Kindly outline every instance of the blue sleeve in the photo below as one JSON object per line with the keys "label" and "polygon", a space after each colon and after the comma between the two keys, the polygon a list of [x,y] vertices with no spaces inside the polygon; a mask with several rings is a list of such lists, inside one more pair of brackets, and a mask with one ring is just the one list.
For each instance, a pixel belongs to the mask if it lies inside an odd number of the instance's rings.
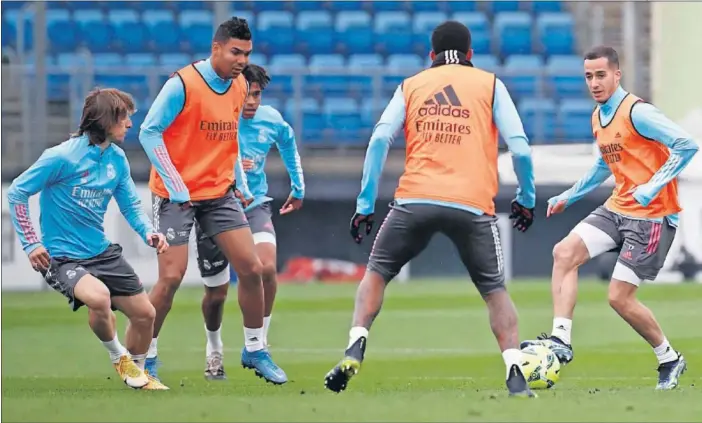
{"label": "blue sleeve", "polygon": [[495,89],[493,107],[493,118],[496,126],[512,155],[513,166],[519,185],[516,195],[516,201],[525,207],[530,208],[535,207],[536,193],[533,162],[531,155],[531,150],[522,123],[512,99],[503,82],[498,77],[495,82]]}
{"label": "blue sleeve", "polygon": [[139,138],[147,156],[159,175],[163,180],[171,201],[175,203],[184,203],[190,200],[189,192],[180,175],[171,161],[163,139],[163,133],[173,122],[184,106],[185,98],[185,89],[179,77],[173,76],[166,82],[153,103],[141,127]]}
{"label": "blue sleeve", "polygon": [[291,195],[296,198],[300,199],[304,199],[305,189],[304,178],[299,153],[297,148],[295,136],[293,128],[286,122],[282,120],[280,126],[276,143],[281,157],[289,175],[291,183]]}
{"label": "blue sleeve", "polygon": [[141,237],[144,242],[148,242],[147,235],[155,231],[150,220],[144,211],[133,180],[131,176],[129,164],[125,156],[124,158],[123,171],[119,182],[114,193],[114,197],[122,214],[130,225]]}
{"label": "blue sleeve", "polygon": [[549,199],[549,204],[554,205],[559,202],[566,201],[566,207],[567,207],[579,200],[599,186],[611,176],[611,171],[609,167],[598,152],[598,156],[596,162],[581,179],[580,179],[569,189],[558,196]]}
{"label": "blue sleeve", "polygon": [[405,120],[405,101],[402,86],[398,86],[390,102],[384,111],[379,121],[375,126],[368,146],[364,163],[360,194],[357,199],[356,213],[367,215],[374,213],[374,207],[377,196],[379,182],[389,149],[395,138],[403,128]]}
{"label": "blue sleeve", "polygon": [[243,169],[243,165],[241,159],[241,155],[239,154],[235,163],[235,168],[234,168],[236,183],[236,187],[247,200],[254,197],[250,190],[248,186],[248,181],[245,173]]}
{"label": "blue sleeve", "polygon": [[40,246],[42,246],[30,218],[29,205],[29,198],[53,183],[59,178],[64,162],[63,158],[54,150],[50,149],[45,151],[37,161],[29,168],[15,179],[8,190],[8,199],[11,219],[24,251],[28,254]]}
{"label": "blue sleeve", "polygon": [[648,103],[637,103],[632,110],[632,123],[637,131],[643,136],[661,143],[670,149],[670,156],[660,169],[656,172],[648,182],[638,187],[632,196],[642,205],[647,206],[657,196],[661,189],[678,176],[683,169],[687,166],[699,149],[698,145],[691,135],[664,115],[659,109]]}

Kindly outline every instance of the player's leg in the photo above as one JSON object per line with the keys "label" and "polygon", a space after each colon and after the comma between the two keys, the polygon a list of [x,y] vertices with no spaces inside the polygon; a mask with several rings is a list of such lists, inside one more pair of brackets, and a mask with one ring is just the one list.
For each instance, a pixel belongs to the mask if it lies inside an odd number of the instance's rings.
{"label": "player's leg", "polygon": [[186,208],[179,204],[172,203],[168,200],[157,196],[153,196],[153,207],[154,213],[153,220],[155,230],[165,235],[170,245],[167,251],[157,256],[158,266],[158,280],[149,293],[149,298],[156,311],[152,341],[147,355],[146,368],[149,374],[157,378],[158,353],[157,348],[158,337],[166,317],[171,308],[175,294],[179,287],[187,269],[188,255],[188,244],[191,230],[194,223],[195,205]]}
{"label": "player's leg", "polygon": [[554,314],[552,331],[550,336],[544,333],[535,340],[524,341],[521,345],[522,349],[528,345],[543,345],[551,348],[563,364],[569,363],[573,358],[573,351],[571,345],[572,321],[577,297],[578,281],[578,270],[581,265],[605,252],[618,248],[621,244],[621,237],[618,227],[621,217],[608,211],[603,206],[594,211],[574,228],[567,236],[554,247],[553,254],[554,261],[552,275],[552,295]]}
{"label": "player's leg", "polygon": [[489,313],[490,326],[499,346],[506,368],[506,385],[511,396],[534,397],[521,370],[517,311],[505,286],[504,260],[497,222],[497,217],[488,215],[477,216],[469,212],[455,209],[446,209],[442,232],[450,238],[456,247],[460,257],[487,306]]}
{"label": "player's leg", "polygon": [[345,390],[349,381],[360,369],[364,357],[369,331],[373,322],[380,312],[383,302],[385,289],[388,283],[399,273],[403,266],[422,251],[427,245],[434,233],[434,216],[441,207],[426,205],[411,204],[405,206],[393,205],[379,229],[370,254],[366,272],[357,289],[352,324],[349,334],[349,342],[343,358],[325,377],[325,385],[330,391],[339,392]]}
{"label": "player's leg", "polygon": [[71,307],[74,312],[84,305],[89,308],[89,324],[93,332],[103,344],[108,351],[113,365],[123,381],[132,388],[141,388],[149,382],[146,374],[133,362],[126,349],[117,341],[116,326],[116,318],[111,308],[112,306],[109,289],[104,283],[89,273],[89,265],[88,261],[66,262],[60,263],[52,259],[52,265],[45,275],[45,279],[51,287],[68,298]]}
{"label": "player's leg", "polygon": [[223,354],[224,350],[221,332],[224,308],[227,296],[229,284],[229,277],[228,262],[213,240],[204,233],[197,223],[196,228],[198,265],[205,287],[205,291],[202,302],[202,311],[205,324],[206,342],[206,365],[204,375],[207,380],[222,380],[227,379],[223,364]]}
{"label": "player's leg", "polygon": [[257,254],[261,261],[262,265],[262,280],[264,292],[264,308],[263,341],[265,347],[268,348],[268,333],[272,316],[272,312],[277,291],[277,265],[276,234],[271,218],[272,214],[270,203],[266,203],[251,210],[246,213],[253,236]]}
{"label": "player's leg", "polygon": [[254,370],[257,376],[264,378],[268,382],[278,384],[287,383],[287,377],[284,371],[274,363],[263,342],[264,295],[261,277],[262,267],[260,260],[257,256],[252,234],[247,220],[241,207],[231,192],[224,197],[209,201],[198,212],[198,221],[205,233],[212,238],[232,266],[236,269],[238,278],[238,298],[243,317],[244,327],[245,345],[242,351],[241,362],[243,367]]}
{"label": "player's leg", "polygon": [[659,363],[659,379],[656,389],[667,390],[677,388],[679,376],[686,370],[686,362],[683,356],[671,346],[651,310],[639,301],[636,295],[640,283],[645,280],[654,280],[663,266],[668,252],[675,236],[675,229],[666,222],[658,223],[647,221],[623,219],[621,228],[624,239],[623,246],[614,269],[609,289],[609,304],[635,331],[651,345]]}

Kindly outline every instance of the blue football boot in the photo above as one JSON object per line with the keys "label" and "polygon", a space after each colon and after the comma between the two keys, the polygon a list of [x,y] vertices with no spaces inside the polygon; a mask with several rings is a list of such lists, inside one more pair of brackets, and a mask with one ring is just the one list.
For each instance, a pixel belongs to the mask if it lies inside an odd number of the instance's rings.
{"label": "blue football boot", "polygon": [[254,370],[257,376],[264,379],[268,382],[278,385],[285,384],[288,380],[287,376],[285,373],[278,365],[274,363],[269,353],[266,349],[250,352],[244,347],[242,351],[241,358],[242,367]]}
{"label": "blue football boot", "polygon": [[679,383],[679,378],[687,369],[687,364],[683,355],[678,352],[678,358],[674,361],[660,364],[657,370],[658,370],[659,376],[657,385],[655,389],[658,390],[671,390],[676,388]]}

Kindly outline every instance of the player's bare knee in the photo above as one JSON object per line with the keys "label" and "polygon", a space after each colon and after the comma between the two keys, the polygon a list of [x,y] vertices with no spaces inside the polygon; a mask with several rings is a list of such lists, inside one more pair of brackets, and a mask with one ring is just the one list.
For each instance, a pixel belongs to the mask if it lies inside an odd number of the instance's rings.
{"label": "player's bare knee", "polygon": [[242,281],[256,280],[260,281],[262,274],[263,266],[260,260],[257,258],[252,261],[241,266],[236,266],[237,273]]}
{"label": "player's bare knee", "polygon": [[[582,250],[584,247],[579,239],[575,239],[571,237],[567,237],[556,244],[553,249],[553,253],[554,265],[566,268],[578,268],[586,259]],[[587,252],[585,249],[585,256]]]}
{"label": "player's bare knee", "polygon": [[613,309],[619,312],[626,311],[630,306],[636,302],[635,290],[629,289],[628,283],[622,282],[617,282],[613,281],[610,285],[608,292],[608,302]]}
{"label": "player's bare knee", "polygon": [[272,262],[262,262],[262,276],[264,283],[268,281],[268,282],[275,281],[276,273],[277,275],[277,270],[276,263]]}
{"label": "player's bare knee", "polygon": [[212,306],[222,306],[226,301],[228,292],[228,288],[227,284],[222,286],[214,287],[206,287],[205,294],[205,301]]}

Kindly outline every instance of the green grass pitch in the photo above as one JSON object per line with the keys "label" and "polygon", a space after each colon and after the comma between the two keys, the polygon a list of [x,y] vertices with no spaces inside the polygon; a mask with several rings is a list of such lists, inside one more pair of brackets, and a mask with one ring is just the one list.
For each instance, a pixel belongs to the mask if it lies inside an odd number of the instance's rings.
{"label": "green grass pitch", "polygon": [[[2,294],[2,421],[262,421],[699,421],[702,417],[702,284],[643,286],[640,297],[655,312],[673,346],[685,354],[690,365],[676,392],[654,392],[657,362],[651,349],[607,305],[606,285],[582,281],[574,325],[575,362],[562,370],[561,380],[553,390],[540,391],[538,400],[509,399],[504,388],[504,366],[489,328],[484,304],[470,283],[463,281],[414,281],[406,285],[393,284],[389,287],[384,307],[370,335],[365,365],[346,391],[337,395],[323,389],[323,376],[339,360],[346,345],[356,285],[329,285],[281,286],[269,338],[272,354],[291,379],[285,386],[270,386],[239,366],[239,353],[243,342],[240,316],[233,291],[228,303],[223,328],[228,382],[208,382],[203,379],[205,338],[200,308],[201,289],[181,290],[159,341],[162,380],[172,389],[166,392],[132,391],[118,380],[105,351],[89,330],[85,310],[71,314],[63,298],[54,292]],[[549,285],[543,281],[520,281],[509,285],[520,314],[520,338],[525,339],[550,330],[552,318]],[[123,341],[124,317],[118,316]]]}

